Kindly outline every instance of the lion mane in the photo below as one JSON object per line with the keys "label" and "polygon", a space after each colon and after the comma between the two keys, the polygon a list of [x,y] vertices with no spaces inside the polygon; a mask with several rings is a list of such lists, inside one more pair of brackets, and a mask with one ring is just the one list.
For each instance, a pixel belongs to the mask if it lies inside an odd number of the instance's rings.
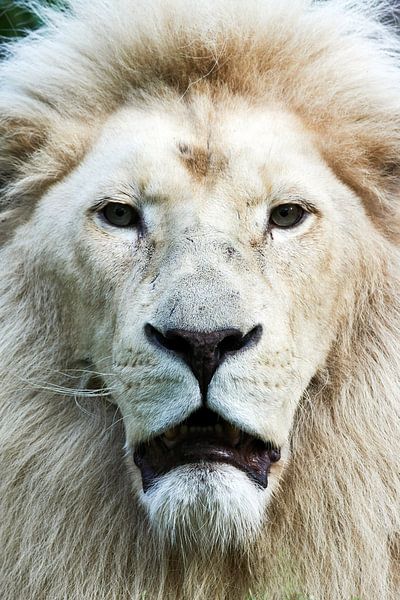
{"label": "lion mane", "polygon": [[[1,523],[0,597],[4,600],[35,600],[222,599],[393,600],[399,598],[400,464],[400,263],[399,258],[400,154],[400,95],[399,42],[384,18],[382,3],[296,0],[115,0],[70,0],[66,9],[41,9],[44,28],[9,46],[1,67],[0,111],[1,259],[0,297]],[[68,283],[52,281],[23,251],[21,234],[43,193],[77,167],[109,114],[138,95],[150,102],[170,88],[183,99],[197,86],[251,98],[259,103],[283,103],[313,134],[320,151],[332,171],[361,198],[378,234],[375,257],[358,276],[356,307],[343,323],[324,370],[314,377],[299,405],[291,434],[292,458],[269,509],[268,523],[248,553],[186,555],[161,549],[149,533],[148,517],[132,497],[124,454],[124,434],[119,415],[91,377],[91,393],[79,394],[93,373],[71,370],[72,347],[65,343],[64,302]]]}

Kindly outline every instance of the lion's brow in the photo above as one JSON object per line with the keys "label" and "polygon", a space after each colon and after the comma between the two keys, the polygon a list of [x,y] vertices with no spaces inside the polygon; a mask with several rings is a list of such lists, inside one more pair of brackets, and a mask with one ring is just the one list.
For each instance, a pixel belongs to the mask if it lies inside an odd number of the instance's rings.
{"label": "lion's brow", "polygon": [[227,161],[226,157],[220,152],[213,151],[208,147],[191,145],[180,142],[178,146],[179,157],[184,165],[195,179],[203,179],[211,174],[215,174],[222,171],[226,167]]}

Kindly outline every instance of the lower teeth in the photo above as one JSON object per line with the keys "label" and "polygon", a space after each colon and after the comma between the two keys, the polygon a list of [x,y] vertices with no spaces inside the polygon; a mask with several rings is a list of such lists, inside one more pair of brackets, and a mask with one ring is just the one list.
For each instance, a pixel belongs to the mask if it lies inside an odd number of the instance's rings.
{"label": "lower teeth", "polygon": [[169,441],[171,441],[175,439],[178,435],[179,434],[179,430],[176,426],[175,428],[169,430],[164,433],[164,437]]}

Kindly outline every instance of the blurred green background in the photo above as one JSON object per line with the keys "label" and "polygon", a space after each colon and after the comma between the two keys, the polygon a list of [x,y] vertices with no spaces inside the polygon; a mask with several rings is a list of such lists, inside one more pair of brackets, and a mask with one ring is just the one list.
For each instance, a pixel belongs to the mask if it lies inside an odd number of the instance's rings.
{"label": "blurred green background", "polygon": [[[40,24],[33,11],[26,7],[24,7],[15,0],[0,0],[0,42],[16,36],[22,35],[26,32],[39,26]],[[43,0],[43,4],[49,4],[49,1]]]}

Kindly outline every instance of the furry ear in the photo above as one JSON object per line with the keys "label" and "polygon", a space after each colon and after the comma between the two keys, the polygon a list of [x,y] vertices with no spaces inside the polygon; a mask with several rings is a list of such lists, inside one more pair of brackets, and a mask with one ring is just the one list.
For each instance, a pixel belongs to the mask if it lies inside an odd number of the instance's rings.
{"label": "furry ear", "polygon": [[388,238],[396,244],[400,244],[400,163],[392,162],[390,158],[386,160],[373,156],[367,168],[343,169],[342,180],[350,186],[363,200],[366,211],[378,229]]}
{"label": "furry ear", "polygon": [[[366,130],[363,134],[356,132],[354,127],[348,125],[348,132],[343,128],[338,135],[331,131],[323,132],[321,150],[322,154],[336,175],[362,199],[366,211],[379,230],[392,241],[399,244],[400,240],[400,122],[397,127],[393,122],[398,116],[389,114],[382,118],[382,123],[370,123],[365,126]],[[388,128],[389,120],[392,116],[392,128]]]}
{"label": "furry ear", "polygon": [[24,173],[24,167],[44,143],[46,138],[46,129],[42,123],[35,124],[25,119],[21,119],[6,116],[0,119],[0,208],[7,204],[7,197],[12,188],[12,184]]}
{"label": "furry ear", "polygon": [[27,220],[27,211],[23,205],[23,193],[19,194],[17,182],[24,177],[24,169],[38,150],[45,143],[46,131],[44,127],[37,126],[25,119],[20,119],[13,117],[3,117],[0,121],[0,247],[11,238],[17,226],[21,224]]}
{"label": "furry ear", "polygon": [[34,204],[48,188],[68,174],[81,160],[88,146],[88,141],[94,129],[86,124],[50,115],[46,119],[39,110],[37,118],[30,120],[13,116],[0,116],[0,245],[9,239],[16,227],[28,219]]}
{"label": "furry ear", "polygon": [[31,214],[30,203],[30,198],[39,192],[43,178],[35,178],[31,168],[40,152],[46,143],[47,135],[47,128],[43,121],[32,122],[26,119],[4,116],[0,120],[0,246],[4,245],[12,236],[18,226],[26,222]]}
{"label": "furry ear", "polygon": [[[28,214],[25,207],[21,206],[16,208],[0,211],[0,247],[6,243],[12,236],[16,228],[24,223],[28,220],[29,212]],[[0,207],[1,210],[1,204]]]}

